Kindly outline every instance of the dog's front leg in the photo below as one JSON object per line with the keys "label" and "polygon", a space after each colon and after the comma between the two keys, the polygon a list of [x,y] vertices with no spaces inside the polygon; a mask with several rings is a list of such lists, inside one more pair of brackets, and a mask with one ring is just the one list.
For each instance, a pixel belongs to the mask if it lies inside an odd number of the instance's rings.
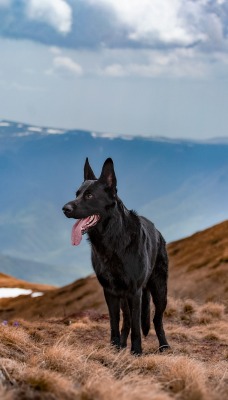
{"label": "dog's front leg", "polygon": [[121,339],[120,337],[121,348],[125,348],[127,345],[127,339],[130,331],[131,323],[131,319],[129,307],[128,302],[126,298],[125,298],[120,301],[123,317],[123,323],[121,331]]}
{"label": "dog's front leg", "polygon": [[117,297],[108,292],[105,288],[104,293],[109,312],[110,319],[111,335],[111,344],[117,347],[118,348],[120,348],[120,333],[119,329],[120,317],[120,298]]}
{"label": "dog's front leg", "polygon": [[136,294],[128,298],[128,302],[131,316],[131,350],[132,354],[138,355],[142,354],[141,335],[141,310],[142,292],[140,289]]}

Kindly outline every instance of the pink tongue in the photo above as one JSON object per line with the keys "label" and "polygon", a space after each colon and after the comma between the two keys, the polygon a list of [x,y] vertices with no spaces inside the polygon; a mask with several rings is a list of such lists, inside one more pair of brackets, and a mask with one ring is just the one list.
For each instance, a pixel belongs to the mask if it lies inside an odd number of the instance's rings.
{"label": "pink tongue", "polygon": [[72,245],[76,245],[75,246],[79,245],[82,239],[82,229],[85,224],[86,224],[90,217],[82,219],[81,219],[77,221],[74,225],[72,229],[71,240],[72,241]]}

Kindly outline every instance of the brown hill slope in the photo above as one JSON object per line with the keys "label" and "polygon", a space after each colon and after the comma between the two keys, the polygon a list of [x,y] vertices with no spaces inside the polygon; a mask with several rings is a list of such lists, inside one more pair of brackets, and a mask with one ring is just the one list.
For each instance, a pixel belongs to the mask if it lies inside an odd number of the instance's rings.
{"label": "brown hill slope", "polygon": [[40,284],[24,281],[3,273],[0,273],[0,288],[17,288],[30,289],[34,291],[45,292],[55,288],[55,287],[50,285]]}
{"label": "brown hill slope", "polygon": [[170,262],[170,268],[169,291],[172,296],[184,298],[188,297],[203,301],[218,301],[228,305],[228,220],[223,222],[203,231],[195,233],[195,234],[182,240],[176,241],[168,245],[168,249]]}
{"label": "brown hill slope", "polygon": [[101,312],[108,312],[104,303],[103,293],[102,289],[94,276],[90,276],[58,289],[52,290],[39,297],[33,298],[25,296],[20,296],[16,298],[8,299],[0,299],[0,318],[5,319],[19,318],[30,319],[57,317],[63,318],[67,315],[88,309],[93,309],[98,310]]}
{"label": "brown hill slope", "polygon": [[[228,267],[228,220],[206,230],[195,234],[187,238],[172,243],[168,245],[168,249],[170,261],[169,294],[178,298],[191,298],[202,302],[207,301],[219,301],[226,305],[228,304],[228,281],[227,277]],[[11,318],[22,318],[35,319],[38,317],[60,317],[60,318],[89,309],[93,309],[100,312],[107,312],[102,289],[94,276],[78,280],[71,284],[64,287],[47,292],[44,296],[36,298],[30,298],[23,296],[13,299],[0,299],[0,318],[6,319]]]}

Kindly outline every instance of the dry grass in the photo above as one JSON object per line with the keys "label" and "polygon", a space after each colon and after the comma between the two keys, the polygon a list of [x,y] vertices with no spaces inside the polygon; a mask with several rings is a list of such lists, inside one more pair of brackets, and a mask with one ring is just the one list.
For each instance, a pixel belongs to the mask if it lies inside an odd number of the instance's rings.
{"label": "dry grass", "polygon": [[147,338],[143,340],[144,355],[140,357],[130,356],[129,349],[118,352],[109,346],[109,323],[104,316],[92,312],[62,320],[52,319],[29,322],[19,319],[19,326],[15,326],[11,323],[0,326],[0,398],[7,400],[29,399],[34,400],[56,400],[60,399],[73,400],[172,400],[226,400],[228,391],[227,365],[228,361],[228,321],[222,304],[208,303],[200,306],[192,300],[175,300],[170,298],[166,313],[165,323],[167,335],[173,349],[164,354],[159,354],[157,341],[153,328]]}

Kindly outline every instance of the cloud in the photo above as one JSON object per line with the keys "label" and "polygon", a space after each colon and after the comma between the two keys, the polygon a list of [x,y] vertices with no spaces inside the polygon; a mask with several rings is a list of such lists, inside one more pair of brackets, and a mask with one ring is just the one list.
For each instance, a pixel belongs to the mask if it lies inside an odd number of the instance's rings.
{"label": "cloud", "polygon": [[80,64],[79,64],[74,61],[69,57],[63,56],[56,56],[53,60],[53,67],[52,69],[47,71],[48,74],[58,73],[62,75],[69,76],[81,76],[83,73],[83,69]]}
{"label": "cloud", "polygon": [[119,64],[113,64],[106,66],[101,73],[107,76],[114,77],[122,77],[128,75],[127,70],[123,65]]}
{"label": "cloud", "polygon": [[174,0],[170,1],[164,0],[124,0],[85,0],[92,5],[100,5],[111,8],[119,20],[127,29],[127,35],[130,42],[140,43],[143,48],[143,46],[162,47],[176,46],[183,47],[200,45],[213,46],[216,44],[221,46],[221,41],[227,42],[224,32],[227,25],[228,13],[228,8],[223,0]]}
{"label": "cloud", "polygon": [[26,3],[26,9],[25,9],[27,17],[31,20],[39,21],[40,22],[44,22],[50,25],[57,31],[63,34],[67,34],[71,31],[72,23],[72,10],[70,6],[66,1],[62,0],[27,0]]}
{"label": "cloud", "polygon": [[0,4],[9,5],[8,10],[0,8],[0,35],[8,37],[25,38],[40,42],[50,46],[80,49],[85,48],[103,48],[118,49],[122,48],[143,49],[149,48],[161,50],[165,49],[194,47],[203,52],[219,51],[228,52],[228,2],[223,0],[106,0],[24,0],[20,2],[16,0],[0,0]]}
{"label": "cloud", "polygon": [[[191,48],[185,49],[177,48],[179,49],[165,50],[139,50],[138,60],[134,59],[132,52],[128,52],[128,57],[124,59],[122,56],[122,63],[107,63],[107,65],[99,70],[99,74],[105,76],[116,78],[131,76],[134,77],[142,77],[146,78],[163,76],[168,77],[176,77],[203,78],[209,75],[210,72],[207,63],[204,57],[196,53],[195,50]],[[116,58],[121,59],[118,55]]]}
{"label": "cloud", "polygon": [[86,0],[92,3],[100,3],[104,5],[109,6],[113,9],[121,21],[130,28],[129,35],[129,39],[135,41],[142,40],[146,41],[157,40],[168,44],[174,42],[184,45],[188,45],[195,41],[204,39],[202,33],[189,24],[186,24],[186,15],[190,10],[188,6],[191,3],[191,13],[194,13],[196,7],[192,7],[192,1],[186,0],[184,5],[182,0],[174,0],[170,1],[164,0],[140,0],[140,2],[137,0]]}
{"label": "cloud", "polygon": [[60,48],[55,46],[51,46],[50,49],[49,49],[52,54],[56,55],[60,55],[62,52]]}

